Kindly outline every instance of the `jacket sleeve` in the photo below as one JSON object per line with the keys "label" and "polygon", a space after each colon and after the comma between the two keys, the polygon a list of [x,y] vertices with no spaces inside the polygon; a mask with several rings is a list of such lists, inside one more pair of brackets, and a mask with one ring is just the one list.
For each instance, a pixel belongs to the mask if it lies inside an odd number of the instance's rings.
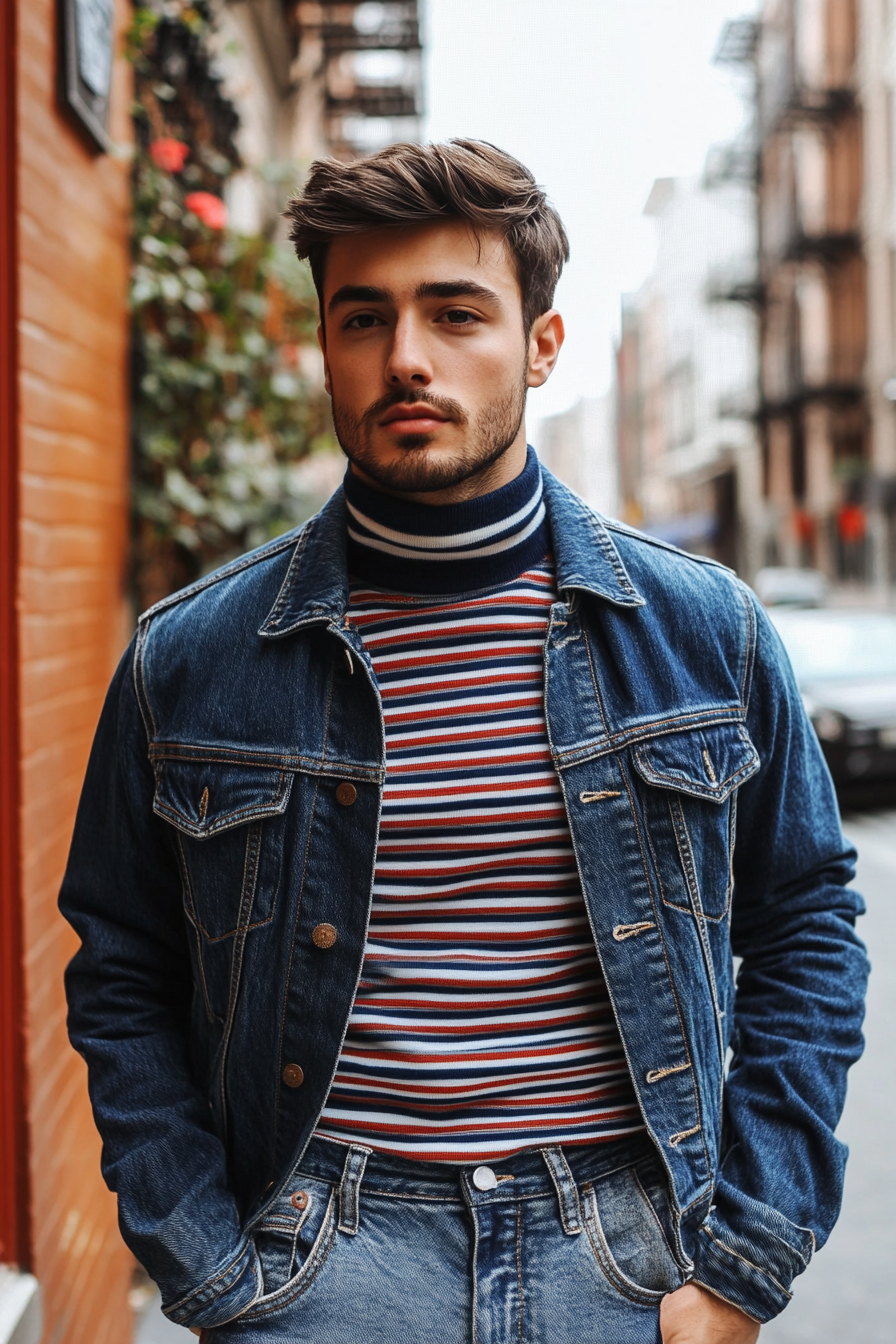
{"label": "jacket sleeve", "polygon": [[252,1303],[260,1292],[260,1274],[253,1245],[242,1233],[236,1200],[228,1188],[226,1153],[212,1126],[208,1102],[191,1069],[188,1045],[193,986],[179,871],[165,824],[152,813],[154,781],[134,686],[132,646],[123,658],[107,696],[91,754],[60,899],[60,909],[82,939],[66,974],[70,1038],[87,1062],[92,1105],[103,1142],[103,1176],[118,1198],[120,1228],[125,1241],[160,1287],[167,1315],[180,1324],[212,1327],[235,1317]]}
{"label": "jacket sleeve", "polygon": [[865,905],[849,884],[854,874],[855,853],[844,841],[832,782],[777,633],[753,594],[746,592],[757,623],[756,653],[746,726],[760,756],[761,770],[738,792],[731,949],[742,961],[737,978],[731,1060],[725,1087],[722,1160],[714,1204],[698,1238],[694,1279],[763,1322],[786,1307],[793,1278],[805,1268],[814,1249],[824,1244],[839,1213],[847,1152],[833,1134],[845,1102],[847,1068],[861,1055],[863,1006],[869,963],[854,926]]}

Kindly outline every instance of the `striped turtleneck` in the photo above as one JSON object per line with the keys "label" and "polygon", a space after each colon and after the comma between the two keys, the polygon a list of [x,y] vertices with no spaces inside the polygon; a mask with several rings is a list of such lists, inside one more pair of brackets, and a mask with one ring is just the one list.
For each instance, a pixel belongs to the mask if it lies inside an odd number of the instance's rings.
{"label": "striped turtleneck", "polygon": [[348,532],[348,570],[383,588],[429,594],[464,592],[514,578],[546,554],[549,544],[539,462],[530,446],[523,472],[508,484],[488,494],[453,505],[422,505],[387,495],[368,486],[349,470],[343,486],[349,513]]}
{"label": "striped turtleneck", "polygon": [[422,1160],[460,1162],[496,1160],[533,1145],[598,1143],[643,1127],[588,920],[561,791],[550,750],[544,714],[543,649],[556,590],[541,497],[540,469],[531,452],[521,478],[483,498],[444,508],[405,504],[350,482],[350,618],[369,653],[381,697],[385,730],[386,766],[370,921],[362,972],[335,1078],[317,1129],[320,1135]]}

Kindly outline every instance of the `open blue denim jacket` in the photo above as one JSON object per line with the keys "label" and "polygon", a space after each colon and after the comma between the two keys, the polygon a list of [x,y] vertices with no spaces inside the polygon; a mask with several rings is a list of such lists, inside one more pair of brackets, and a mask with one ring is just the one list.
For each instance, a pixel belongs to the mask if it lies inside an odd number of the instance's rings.
{"label": "open blue denim jacket", "polygon": [[[87,774],[60,906],[83,940],[67,972],[71,1039],[86,1059],[107,1181],[117,1193],[124,1238],[161,1287],[167,1315],[181,1324],[213,1326],[240,1314],[262,1290],[251,1225],[287,1178],[313,1132],[336,1067],[364,955],[384,768],[384,721],[370,660],[347,612],[346,511],[341,489],[306,526],[229,565],[147,612],[110,688]],[[545,472],[558,590],[544,647],[546,716],[592,928],[646,1125],[669,1176],[682,1269],[761,1321],[785,1307],[791,1282],[835,1223],[846,1153],[832,1134],[844,1102],[846,1070],[859,1054],[866,958],[853,926],[862,901],[851,888],[854,854],[843,841],[831,782],[777,636],[751,592],[729,571],[600,519]],[[338,931],[333,947],[317,948],[311,931],[325,921]],[[339,803],[337,787],[353,783],[356,801]],[[735,991],[731,952],[742,959]]]}

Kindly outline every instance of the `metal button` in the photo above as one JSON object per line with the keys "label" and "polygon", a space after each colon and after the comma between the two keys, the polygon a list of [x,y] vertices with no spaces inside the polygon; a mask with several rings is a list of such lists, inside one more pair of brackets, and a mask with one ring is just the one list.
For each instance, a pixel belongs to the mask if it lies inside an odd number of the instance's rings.
{"label": "metal button", "polygon": [[487,1166],[479,1166],[473,1171],[472,1179],[474,1186],[481,1191],[488,1191],[496,1188],[497,1184],[497,1178],[493,1170]]}
{"label": "metal button", "polygon": [[354,785],[347,781],[339,784],[336,790],[336,798],[339,803],[344,806],[350,806],[356,801],[357,795],[357,791]]}
{"label": "metal button", "polygon": [[302,1068],[298,1064],[290,1063],[285,1066],[282,1072],[282,1078],[284,1083],[291,1088],[297,1088],[301,1086],[304,1081],[304,1073]]}
{"label": "metal button", "polygon": [[299,1190],[292,1194],[290,1200],[291,1204],[298,1210],[303,1210],[307,1207],[309,1200],[309,1196],[307,1192],[303,1190]]}
{"label": "metal button", "polygon": [[332,924],[324,922],[317,925],[312,932],[312,940],[315,946],[322,949],[327,949],[333,946],[337,940],[337,930]]}

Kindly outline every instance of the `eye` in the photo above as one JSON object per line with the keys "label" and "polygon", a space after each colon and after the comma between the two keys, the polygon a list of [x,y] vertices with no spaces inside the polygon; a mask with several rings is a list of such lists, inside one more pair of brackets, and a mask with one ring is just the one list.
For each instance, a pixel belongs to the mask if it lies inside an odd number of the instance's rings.
{"label": "eye", "polygon": [[353,316],[346,321],[345,325],[345,329],[367,330],[383,321],[376,314],[370,313],[361,313]]}
{"label": "eye", "polygon": [[473,314],[466,310],[451,310],[443,315],[450,325],[472,325],[477,323],[479,319]]}

